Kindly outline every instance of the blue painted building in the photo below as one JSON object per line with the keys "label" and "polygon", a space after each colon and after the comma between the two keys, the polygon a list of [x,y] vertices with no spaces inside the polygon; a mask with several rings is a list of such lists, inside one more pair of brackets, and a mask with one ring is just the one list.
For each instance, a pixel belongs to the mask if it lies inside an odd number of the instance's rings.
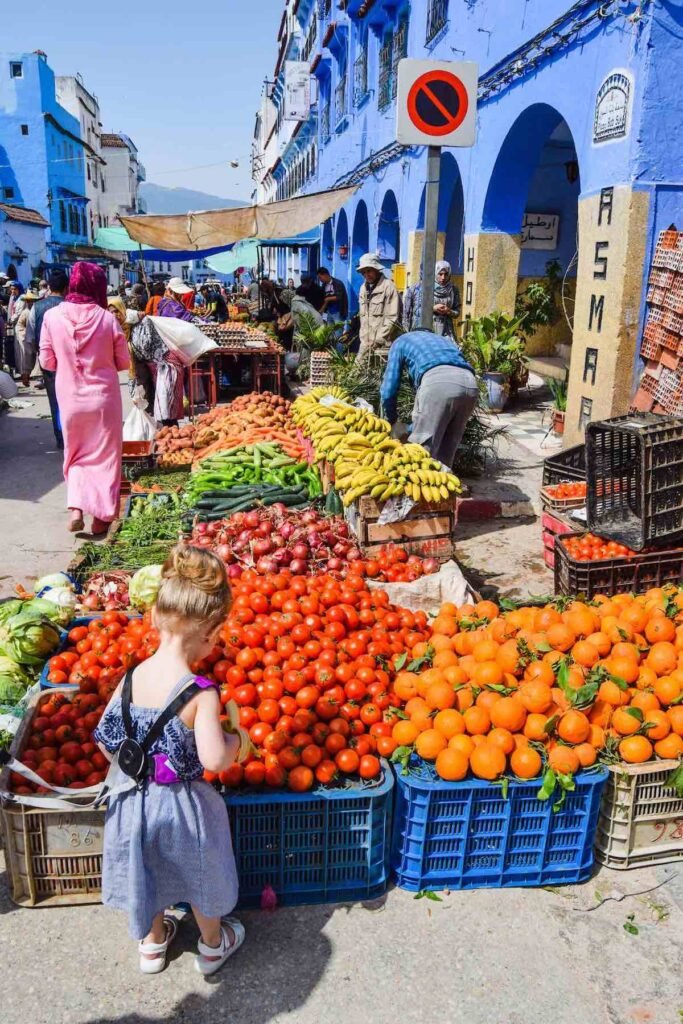
{"label": "blue painted building", "polygon": [[[552,329],[533,337],[529,351],[552,372],[563,362],[570,364],[570,395],[566,437],[577,441],[586,421],[627,411],[633,393],[645,304],[645,280],[658,233],[673,222],[682,228],[683,76],[680,62],[683,10],[675,0],[506,0],[287,0],[279,30],[275,71],[266,83],[257,120],[252,163],[259,201],[266,202],[356,182],[359,187],[350,203],[321,228],[320,250],[311,255],[348,283],[353,309],[361,281],[354,268],[360,253],[375,249],[400,286],[420,278],[427,150],[401,147],[395,140],[397,62],[403,57],[477,61],[479,70],[477,140],[472,149],[444,149],[441,158],[438,250],[449,261],[462,292],[464,316],[475,317],[497,308],[512,312],[518,292],[544,273],[548,260],[557,260],[562,271],[561,316]],[[311,107],[296,120],[285,120],[285,75],[289,61],[309,64]],[[274,271],[287,278],[292,259],[279,254]]]}
{"label": "blue painted building", "polygon": [[82,140],[79,120],[62,107],[56,100],[54,73],[41,51],[33,53],[0,54],[0,200],[39,211],[51,225],[47,241],[47,264],[73,262],[73,246],[85,245],[88,241],[88,221],[85,179],[85,156],[90,147]]}

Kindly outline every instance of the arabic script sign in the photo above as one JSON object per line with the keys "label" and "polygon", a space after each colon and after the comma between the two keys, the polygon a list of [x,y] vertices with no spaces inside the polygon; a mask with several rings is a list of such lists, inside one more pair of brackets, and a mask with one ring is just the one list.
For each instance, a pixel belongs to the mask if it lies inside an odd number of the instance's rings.
{"label": "arabic script sign", "polygon": [[621,138],[627,135],[628,129],[631,89],[631,78],[624,72],[612,72],[603,82],[597,94],[594,119],[593,139],[594,143],[602,142]]}
{"label": "arabic script sign", "polygon": [[551,214],[526,212],[523,217],[521,232],[521,248],[525,249],[546,250],[556,250],[558,243],[559,221],[559,214]]}

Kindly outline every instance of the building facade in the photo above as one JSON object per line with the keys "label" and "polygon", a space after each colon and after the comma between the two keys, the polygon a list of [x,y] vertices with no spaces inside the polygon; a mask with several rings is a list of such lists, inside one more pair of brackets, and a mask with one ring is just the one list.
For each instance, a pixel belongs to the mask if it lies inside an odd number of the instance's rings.
{"label": "building facade", "polygon": [[54,74],[42,52],[0,55],[0,200],[36,211],[50,224],[47,234],[47,264],[68,261],[69,249],[88,242],[87,197],[85,187],[85,161],[89,146],[80,138],[80,122],[58,102]]}
{"label": "building facade", "polygon": [[102,154],[100,109],[97,97],[86,89],[81,74],[74,76],[57,76],[56,81],[56,91],[58,102],[79,121],[81,138],[84,143],[85,173],[85,191],[88,202],[87,220],[88,232],[88,241],[92,244],[98,227],[108,227],[108,219],[103,210],[106,204],[104,200],[105,186],[105,161]]}
{"label": "building facade", "polygon": [[50,223],[36,210],[7,203],[0,202],[0,268],[27,288],[32,278],[38,276],[46,260],[46,250],[45,233]]}
{"label": "building facade", "polygon": [[[397,67],[402,58],[476,61],[479,69],[477,139],[472,149],[444,149],[441,156],[437,254],[449,260],[462,295],[464,317],[476,317],[496,309],[513,312],[518,292],[545,275],[548,261],[559,263],[561,283],[556,324],[530,339],[530,355],[569,364],[569,401],[565,431],[568,442],[580,440],[585,422],[626,412],[639,373],[638,344],[644,319],[646,278],[658,233],[672,223],[683,223],[680,43],[683,15],[676,4],[617,0],[509,0],[331,0],[288,0],[276,40],[277,56],[272,78],[266,83],[256,123],[252,163],[258,201],[267,202],[348,184],[359,185],[351,201],[321,228],[320,252],[313,255],[348,285],[352,308],[356,308],[361,280],[355,269],[359,255],[374,249],[401,286],[420,278],[424,219],[426,149],[401,147],[396,141]],[[287,101],[288,64],[308,65],[311,104],[293,112]],[[291,265],[280,255],[275,269],[284,278]]]}
{"label": "building facade", "polygon": [[102,153],[106,163],[103,199],[101,205],[102,215],[107,218],[107,223],[115,227],[117,215],[133,215],[147,212],[144,202],[138,194],[139,185],[146,177],[144,167],[139,159],[137,148],[129,137],[121,133],[103,133],[101,137]]}

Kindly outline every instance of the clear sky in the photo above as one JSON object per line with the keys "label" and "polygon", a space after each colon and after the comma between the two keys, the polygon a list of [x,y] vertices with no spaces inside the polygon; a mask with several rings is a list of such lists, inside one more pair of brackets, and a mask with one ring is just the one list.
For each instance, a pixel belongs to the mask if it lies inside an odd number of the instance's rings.
{"label": "clear sky", "polygon": [[[149,180],[160,185],[194,188],[229,198],[248,200],[252,190],[249,158],[255,114],[259,106],[263,79],[272,75],[276,59],[276,35],[285,0],[258,0],[254,3],[223,0],[211,4],[166,0],[160,3],[142,0],[120,5],[112,1],[72,0],[62,3],[35,0],[21,13],[2,19],[0,50],[6,52],[44,50],[56,75],[71,75],[80,72],[88,89],[99,97],[104,131],[126,132],[137,146]],[[231,159],[239,160],[238,170],[227,166]]]}

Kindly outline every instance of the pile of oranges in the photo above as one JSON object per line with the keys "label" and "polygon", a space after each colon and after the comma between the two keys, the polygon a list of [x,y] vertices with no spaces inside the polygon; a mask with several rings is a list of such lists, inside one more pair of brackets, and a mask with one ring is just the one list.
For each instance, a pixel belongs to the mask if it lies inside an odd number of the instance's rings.
{"label": "pile of oranges", "polygon": [[403,709],[390,734],[396,745],[394,759],[404,756],[407,748],[434,765],[440,778],[454,782],[471,774],[485,780],[496,780],[508,771],[522,779],[534,779],[550,769],[562,778],[598,762],[640,764],[653,758],[676,759],[683,756],[683,589],[655,588],[640,596],[597,597],[589,603],[560,599],[543,607],[522,607],[503,614],[492,601],[463,606],[444,604],[432,625],[432,638],[413,649],[413,672],[402,667],[392,683],[396,706]]}

